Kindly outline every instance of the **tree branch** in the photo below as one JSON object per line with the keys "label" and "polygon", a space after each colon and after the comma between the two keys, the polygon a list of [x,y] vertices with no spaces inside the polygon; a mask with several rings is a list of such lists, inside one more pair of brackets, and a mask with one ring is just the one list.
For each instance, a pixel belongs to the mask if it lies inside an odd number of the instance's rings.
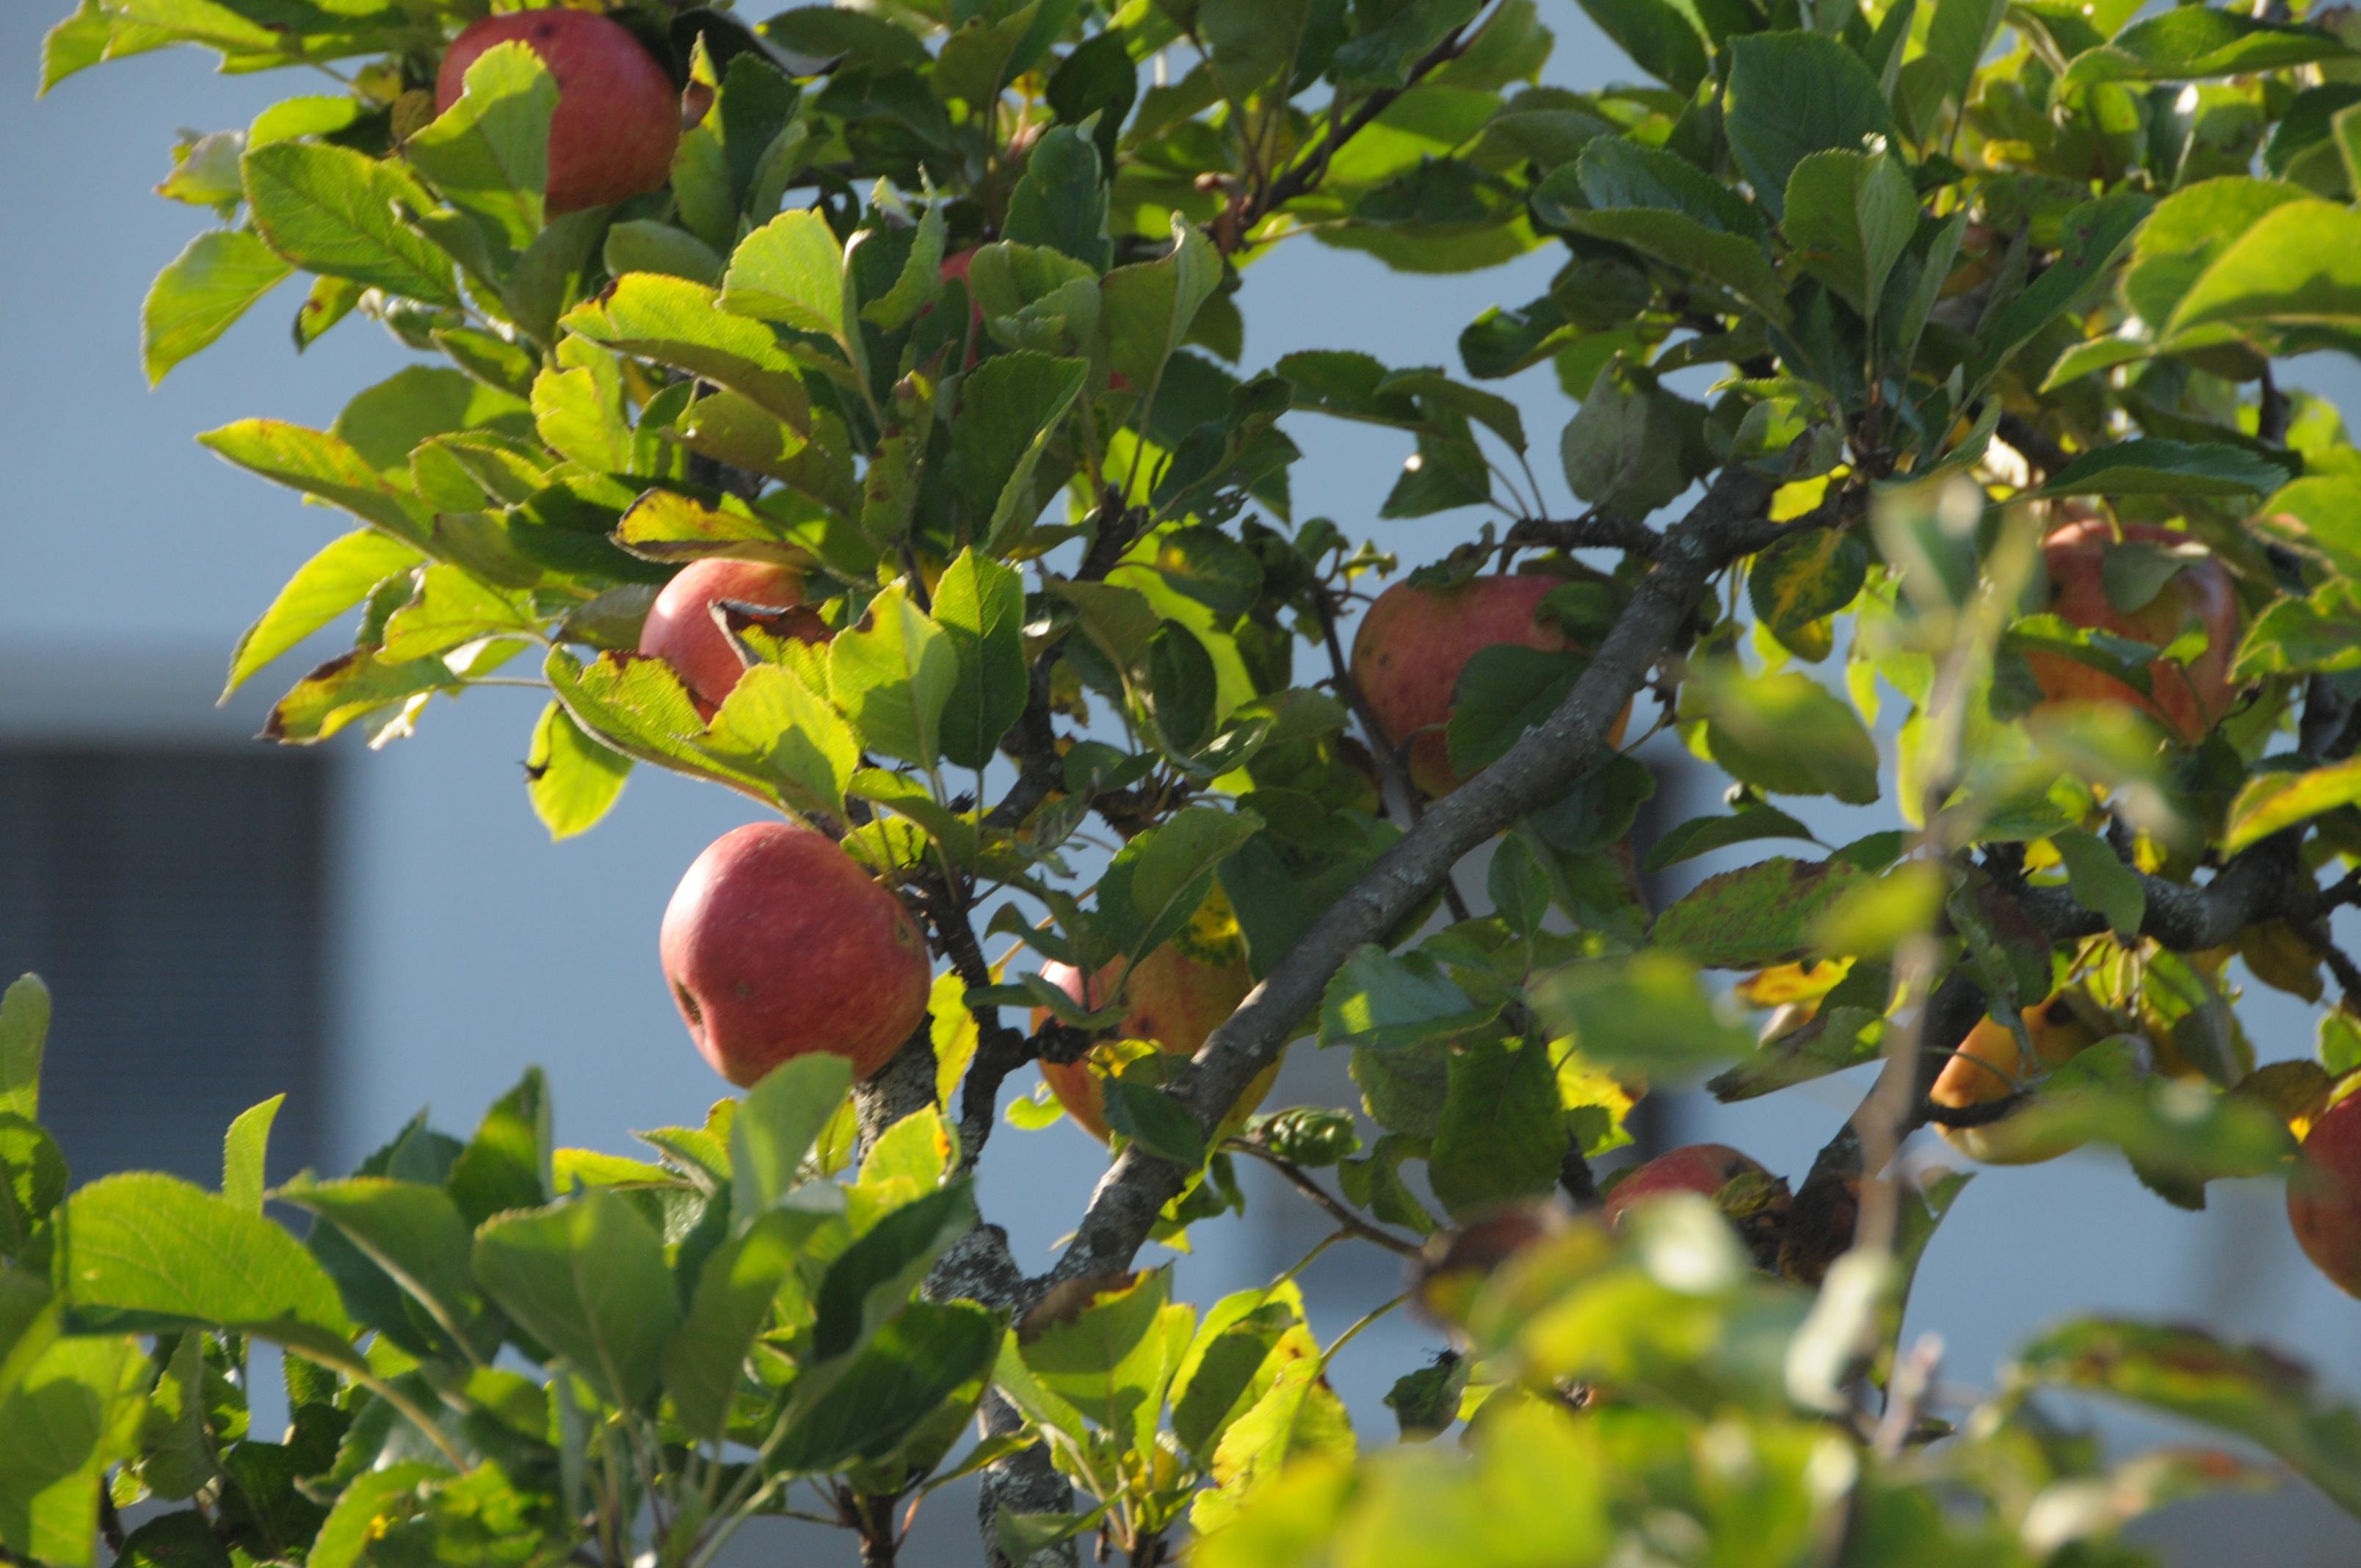
{"label": "tree branch", "polygon": [[[1733,560],[1764,547],[1788,530],[1763,518],[1776,482],[1749,467],[1723,469],[1695,510],[1665,536],[1653,566],[1564,703],[1496,763],[1440,801],[1353,886],[1331,905],[1209,1040],[1168,1091],[1207,1129],[1213,1129],[1254,1078],[1273,1062],[1352,952],[1384,934],[1427,897],[1461,857],[1566,787],[1606,751],[1606,733],[1653,665],[1671,649],[1715,574]],[[1135,1146],[1126,1150],[1098,1187],[1088,1211],[1048,1282],[1124,1269],[1189,1174]]]}
{"label": "tree branch", "polygon": [[1663,543],[1663,537],[1641,521],[1595,510],[1573,520],[1530,518],[1519,520],[1509,530],[1503,543],[1510,546],[1537,546],[1560,549],[1609,548],[1645,559],[1653,559]]}
{"label": "tree branch", "polygon": [[1367,1222],[1324,1190],[1302,1167],[1262,1146],[1244,1138],[1225,1139],[1223,1148],[1252,1157],[1272,1168],[1332,1218],[1344,1231],[1404,1256],[1416,1256],[1422,1249],[1415,1244]]}

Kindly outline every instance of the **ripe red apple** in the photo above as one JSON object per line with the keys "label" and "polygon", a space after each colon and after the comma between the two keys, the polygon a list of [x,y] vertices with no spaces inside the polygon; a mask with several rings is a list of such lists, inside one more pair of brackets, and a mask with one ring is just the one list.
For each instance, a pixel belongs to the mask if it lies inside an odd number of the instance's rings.
{"label": "ripe red apple", "polygon": [[[1185,1058],[1193,1056],[1214,1028],[1229,1017],[1254,984],[1243,956],[1209,959],[1190,956],[1176,941],[1159,948],[1133,967],[1124,994],[1129,1009],[1113,1033],[1118,1037],[1152,1041],[1168,1056]],[[1066,1063],[1041,1062],[1041,1075],[1074,1122],[1103,1143],[1111,1135],[1104,1112],[1104,1089],[1087,1059]],[[1043,965],[1042,977],[1092,1011],[1108,1003],[1123,970],[1119,959],[1099,970],[1087,987],[1079,970],[1055,961]],[[1276,1064],[1251,1084],[1233,1115],[1247,1115],[1259,1104],[1276,1073]],[[1037,1030],[1048,1016],[1046,1008],[1034,1011]]]}
{"label": "ripe red apple", "polygon": [[[1934,1103],[1958,1109],[1995,1102],[2014,1092],[2029,1074],[2024,1069],[2023,1053],[2015,1032],[1989,1016],[1980,1019],[1939,1072],[1928,1094]],[[2060,1156],[2080,1146],[2081,1138],[2027,1134],[2012,1113],[1996,1122],[1971,1127],[1938,1126],[1942,1139],[1971,1157],[1988,1164],[2033,1164]],[[2020,1013],[2040,1067],[2058,1067],[2102,1037],[2062,992]]]}
{"label": "ripe red apple", "polygon": [[[2035,652],[2026,654],[2037,680],[2048,700],[2126,704],[2157,718],[2187,744],[2198,743],[2230,709],[2235,694],[2228,673],[2240,636],[2240,607],[2229,571],[2210,555],[2191,561],[2165,584],[2148,603],[2128,613],[2116,609],[2108,598],[2103,578],[2104,561],[2115,543],[2116,529],[2102,518],[2072,521],[2050,534],[2044,543],[2054,611],[2071,625],[2114,633],[2161,648],[2180,636],[2194,622],[2207,637],[2206,649],[2186,665],[2160,658],[2147,665],[2152,693],[2147,696],[2111,674],[2057,654]],[[2192,543],[2189,534],[2157,525],[2132,523],[2120,526],[2122,540],[2184,549]]]}
{"label": "ripe red apple", "polygon": [[692,1038],[708,1063],[733,1084],[749,1087],[781,1062],[816,1051],[843,1056],[864,1079],[884,1066],[927,1015],[931,962],[919,930],[902,903],[824,834],[779,822],[738,828],[709,845],[685,875],[665,910],[659,939],[663,968]]}
{"label": "ripe red apple", "polygon": [[1603,1200],[1603,1215],[1610,1224],[1619,1224],[1625,1212],[1648,1200],[1686,1191],[1712,1199],[1735,1179],[1752,1175],[1775,1180],[1764,1168],[1737,1149],[1719,1144],[1701,1144],[1675,1148],[1639,1166],[1613,1186]]}
{"label": "ripe red apple", "polygon": [[465,28],[446,51],[437,75],[435,103],[440,115],[462,96],[466,72],[479,56],[500,43],[522,39],[540,57],[556,83],[559,96],[549,130],[545,211],[552,216],[619,201],[662,187],[668,180],[682,130],[682,97],[664,69],[629,29],[604,15],[563,8],[546,8],[489,17]]}
{"label": "ripe red apple", "polygon": [[709,719],[743,674],[745,667],[730,637],[715,617],[715,606],[722,600],[790,612],[785,619],[785,631],[805,642],[824,642],[831,633],[817,613],[805,609],[803,576],[784,565],[709,556],[691,563],[676,573],[657,596],[643,624],[638,646],[642,654],[664,660],[686,685],[701,715]]}
{"label": "ripe red apple", "polygon": [[1444,730],[1457,682],[1470,659],[1486,648],[1507,643],[1555,652],[1575,646],[1560,628],[1538,618],[1540,603],[1562,579],[1538,576],[1488,576],[1451,587],[1429,588],[1406,581],[1387,588],[1368,609],[1356,632],[1351,661],[1352,674],[1389,743],[1408,746],[1411,780],[1430,795],[1444,795],[1462,782],[1451,766]]}
{"label": "ripe red apple", "polygon": [[2296,1167],[2289,1181],[2287,1202],[2290,1226],[2308,1257],[2324,1275],[2348,1294],[2361,1297],[2361,1096],[2348,1096],[2331,1106],[2313,1122],[2302,1142]]}

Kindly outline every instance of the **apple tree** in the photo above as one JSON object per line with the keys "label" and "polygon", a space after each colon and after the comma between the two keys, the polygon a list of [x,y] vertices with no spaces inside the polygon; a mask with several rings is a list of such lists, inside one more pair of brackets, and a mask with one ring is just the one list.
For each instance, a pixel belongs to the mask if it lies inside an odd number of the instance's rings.
{"label": "apple tree", "polygon": [[[263,1183],[274,1101],[230,1128],[219,1190],[150,1173],[71,1183],[38,1113],[47,993],[27,978],[0,1015],[0,1545],[14,1563],[605,1564],[704,1568],[752,1518],[818,1517],[880,1565],[931,1489],[982,1473],[981,1561],[1258,1568],[1644,1563],[2113,1564],[2144,1561],[2117,1533],[2145,1509],[2283,1467],[2361,1512],[2361,1411],[2278,1356],[2184,1326],[2085,1318],[2025,1346],[1996,1393],[1963,1408],[1899,1328],[1914,1266],[1968,1178],[1896,1157],[1928,1128],[1979,1162],[2113,1146],[2162,1202],[2196,1207],[2217,1179],[2287,1179],[2294,1245],[2361,1290],[2361,976],[2334,927],[2361,889],[2361,462],[2334,409],[2278,381],[2288,356],[2361,350],[2361,27],[2346,11],[1965,0],[1582,0],[1632,79],[1593,93],[1540,84],[1553,35],[1536,0],[908,0],[755,14],[657,0],[536,9],[483,0],[82,0],[46,41],[44,90],[117,56],[192,44],[236,71],[325,66],[249,125],[183,140],[160,187],[199,230],[145,302],[146,369],[159,378],[254,313],[313,341],[372,321],[416,355],[322,430],[251,419],[201,437],[217,455],[346,517],[234,651],[233,689],[334,625],[351,647],[284,685],[267,740],[432,742],[438,698],[533,702],[526,794],[554,835],[588,830],[642,767],[735,790],[762,823],[708,850],[667,916],[663,969],[696,1046],[742,1093],[625,1153],[551,1147],[548,1085],[531,1073],[465,1137],[412,1122],[347,1176]],[[1148,1250],[1235,1219],[1244,1163],[1270,1166],[1352,1245],[1389,1250],[1443,1354],[1398,1372],[1388,1431],[1349,1420],[1292,1278],[1191,1306],[1188,1267]],[[1595,1180],[1647,1088],[1697,1079],[1739,1101],[1856,1068],[1865,1095],[1803,1171],[1708,1146]],[[1374,256],[1397,274],[1361,342],[1258,364],[1246,354],[1255,261],[1283,239]],[[1027,1277],[971,1190],[979,1161],[1063,1114],[1110,1149],[1053,1268]],[[1433,276],[1540,251],[1559,264],[1546,293],[1467,323],[1454,367],[1394,363],[1385,330]],[[1378,518],[1328,517],[1290,432],[1326,418],[1396,432],[1406,460]],[[2059,1397],[2088,1392],[2211,1424],[2235,1447],[2113,1454],[2059,1420]],[[1633,842],[1655,775],[1632,753],[1663,730],[1728,783],[1727,807]],[[2262,1060],[2237,1007],[2248,981],[2315,1005],[2316,1050]],[[1348,1053],[1358,1104],[1262,1105],[1286,1051]],[[289,1427],[253,1425],[255,1348],[282,1352]],[[1563,431],[1532,431],[1499,382],[1561,389]],[[1727,867],[1666,901],[1648,877],[1704,855]]]}

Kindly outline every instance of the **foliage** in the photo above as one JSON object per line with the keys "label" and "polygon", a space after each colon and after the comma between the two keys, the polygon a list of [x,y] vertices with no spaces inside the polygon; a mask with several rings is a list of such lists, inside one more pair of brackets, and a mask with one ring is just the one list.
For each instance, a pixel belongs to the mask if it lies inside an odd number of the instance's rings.
{"label": "foliage", "polygon": [[[2356,969],[2330,924],[2361,897],[2361,463],[2333,409],[2275,381],[2287,356],[2361,352],[2361,32],[2345,14],[2040,4],[1584,1],[1648,82],[1580,93],[1535,83],[1553,40],[1532,0],[916,0],[750,16],[653,0],[615,9],[683,86],[686,128],[667,189],[554,219],[543,210],[555,83],[528,49],[493,49],[438,115],[435,61],[489,0],[82,0],[44,49],[45,90],[103,60],[186,42],[237,71],[331,63],[349,84],[181,146],[160,192],[212,216],[146,302],[145,368],[159,379],[302,274],[295,345],[372,318],[421,356],[319,430],[251,419],[203,438],[223,458],[351,517],[238,643],[231,688],[349,618],[355,641],[287,688],[270,739],[404,738],[477,686],[537,686],[529,798],[555,836],[595,826],[641,766],[699,776],[832,835],[912,907],[949,970],[904,1061],[857,1088],[829,1058],[795,1062],[637,1158],[548,1147],[546,1090],[530,1076],[465,1143],[414,1123],[351,1177],[262,1188],[269,1107],[234,1128],[220,1193],[147,1174],[70,1185],[36,1105],[46,997],[22,981],[1,1016],[0,1547],[48,1563],[120,1561],[695,1564],[807,1480],[881,1563],[912,1497],[980,1469],[994,1556],[1066,1563],[1093,1531],[1144,1565],[1181,1551],[1219,1568],[1620,1562],[2120,1563],[2128,1517],[2254,1472],[2212,1453],[2112,1460],[2053,1422],[2041,1389],[2100,1391],[2221,1427],[2356,1506],[2356,1415],[2264,1354],[2137,1323],[2067,1324],[1972,1412],[1936,1409],[1932,1365],[1894,1344],[1910,1270],[1958,1186],[1911,1186],[1893,1158],[1922,1125],[2003,1118],[2119,1147],[2160,1197],[2195,1207],[2212,1179],[2271,1174],[2356,1066]],[[1414,576],[1433,592],[1510,566],[1551,576],[1545,643],[1486,649],[1459,675],[1447,754],[1475,783],[1422,808],[1339,639],[1402,535],[1361,535],[1301,504],[1290,422],[1316,414],[1396,430],[1410,451],[1384,520],[1489,508],[1505,524]],[[1239,1207],[1236,1160],[1273,1163],[1355,1239],[1420,1258],[1416,1299],[1454,1346],[1394,1388],[1405,1445],[1363,1456],[1288,1278],[1196,1311],[1135,1254]],[[1731,1100],[1875,1063],[1877,1084],[1794,1190],[1741,1191],[1646,1207],[1610,1236],[1589,1169],[1645,1087],[1708,1069]],[[1379,343],[1243,361],[1249,264],[1289,236],[1423,275],[1555,257],[1549,291],[1467,325],[1458,370],[1388,364]],[[1116,1156],[1053,1272],[1024,1280],[968,1196],[1012,1070],[1092,1051]],[[1014,960],[1016,948],[1115,980],[1166,944],[1244,960],[1263,987],[1181,1069]],[[751,605],[715,609],[747,672],[711,712],[637,641],[657,587],[711,555],[794,566],[825,642]],[[1731,806],[1645,846],[1647,870],[1777,839],[1655,909],[1630,836],[1654,780],[1628,752],[1663,728],[1731,782]],[[2258,1064],[2235,1012],[2229,960],[2328,1011],[2318,1064]],[[2122,539],[2081,620],[2043,588],[2045,533],[2087,519],[2176,530]],[[1347,1050],[1363,1105],[1244,1119],[1284,1048]],[[1546,364],[1573,404],[1557,445],[1573,511],[1551,508],[1519,409],[1483,385]],[[2027,1047],[1999,1099],[1960,1111],[1927,1091],[1982,1017]],[[292,1425],[276,1442],[248,1429],[258,1347],[283,1351]],[[1834,849],[1773,798],[1893,807]],[[2060,1066],[2027,1033],[2043,1004],[2070,1004],[2103,1042]],[[1491,844],[1483,914],[1448,877]],[[170,1503],[124,1540],[119,1508]]]}

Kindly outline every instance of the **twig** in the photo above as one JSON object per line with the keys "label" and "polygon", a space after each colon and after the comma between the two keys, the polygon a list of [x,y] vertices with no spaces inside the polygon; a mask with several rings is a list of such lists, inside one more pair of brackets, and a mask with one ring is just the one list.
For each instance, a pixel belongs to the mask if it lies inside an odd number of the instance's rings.
{"label": "twig", "polygon": [[2022,416],[2004,412],[1997,422],[1996,433],[2000,438],[2047,476],[2053,477],[2070,465],[2072,456],[2061,445],[2039,431],[2032,422]]}
{"label": "twig", "polygon": [[[1364,730],[1386,788],[1403,800],[1413,827],[1423,817],[1423,802],[1407,764],[1405,747],[1396,745],[1387,734],[1352,672],[1336,630],[1334,598],[1323,585],[1312,589],[1312,604],[1331,662],[1334,682]],[[1455,921],[1466,922],[1471,915],[1454,876],[1446,873],[1443,883],[1444,897]]]}
{"label": "twig", "polygon": [[1425,76],[1464,52],[1473,34],[1481,32],[1480,25],[1468,24],[1454,29],[1410,68],[1403,85],[1375,91],[1342,120],[1324,132],[1307,155],[1250,195],[1234,203],[1212,226],[1213,237],[1225,255],[1236,249],[1265,216],[1314,189],[1341,148]]}
{"label": "twig", "polygon": [[1301,1166],[1264,1146],[1244,1138],[1230,1138],[1222,1144],[1224,1149],[1250,1156],[1271,1168],[1306,1196],[1347,1232],[1403,1256],[1416,1256],[1421,1251],[1419,1245],[1365,1220],[1328,1192]]}

